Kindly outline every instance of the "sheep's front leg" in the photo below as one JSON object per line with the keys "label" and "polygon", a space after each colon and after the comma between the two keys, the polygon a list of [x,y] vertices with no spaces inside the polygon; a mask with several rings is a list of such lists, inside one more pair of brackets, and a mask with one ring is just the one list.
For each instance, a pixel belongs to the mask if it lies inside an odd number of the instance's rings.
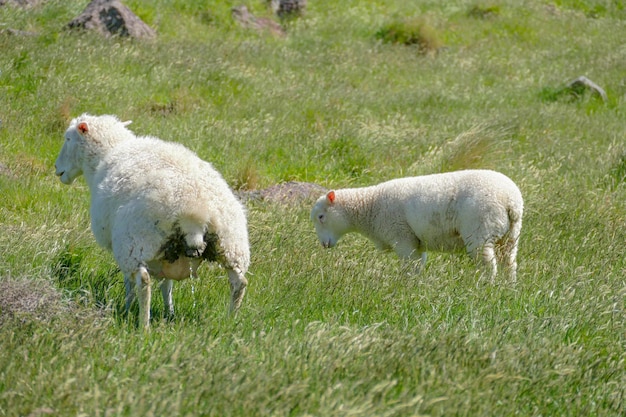
{"label": "sheep's front leg", "polygon": [[173,318],[174,314],[174,308],[172,295],[173,281],[169,279],[164,279],[160,285],[164,304],[165,308],[165,314],[167,318]]}
{"label": "sheep's front leg", "polygon": [[231,291],[231,300],[230,309],[231,313],[235,312],[240,306],[244,297],[246,289],[248,282],[244,275],[237,267],[233,269],[228,269],[228,273]]}
{"label": "sheep's front leg", "polygon": [[135,287],[135,283],[134,279],[131,274],[125,274],[124,279],[126,295],[125,300],[125,308],[127,315],[130,311],[130,308],[136,297]]}
{"label": "sheep's front leg", "polygon": [[149,329],[150,319],[151,291],[151,281],[150,276],[147,270],[144,266],[141,266],[135,275],[136,285],[139,296],[139,324],[145,329]]}

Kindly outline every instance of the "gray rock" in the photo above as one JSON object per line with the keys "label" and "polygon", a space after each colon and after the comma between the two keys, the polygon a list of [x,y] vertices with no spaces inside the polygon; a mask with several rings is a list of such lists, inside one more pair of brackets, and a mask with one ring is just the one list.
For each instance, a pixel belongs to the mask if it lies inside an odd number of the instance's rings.
{"label": "gray rock", "polygon": [[259,32],[265,31],[277,36],[285,36],[285,31],[280,24],[270,19],[257,17],[250,13],[245,5],[240,5],[231,9],[233,19],[239,23],[242,27],[255,30]]}
{"label": "gray rock", "polygon": [[135,15],[130,9],[117,0],[93,0],[88,5],[81,15],[72,20],[67,26],[70,29],[80,29],[95,30],[106,36],[111,36],[115,35],[125,37],[130,37],[144,39],[150,39],[156,37],[156,32]]}
{"label": "gray rock", "polygon": [[293,17],[297,17],[301,16],[304,12],[307,4],[307,0],[271,0],[271,7],[275,14],[281,19]]}
{"label": "gray rock", "polygon": [[8,4],[19,5],[17,6],[27,7],[34,6],[41,2],[43,0],[0,0],[0,6],[2,6]]}
{"label": "gray rock", "polygon": [[603,89],[591,80],[584,76],[580,76],[567,84],[567,88],[572,92],[578,95],[582,95],[587,89],[599,95],[605,103],[608,99],[608,97],[604,89]]}
{"label": "gray rock", "polygon": [[14,36],[35,36],[38,34],[37,33],[29,31],[25,31],[11,28],[7,28],[7,29],[0,30],[0,34],[4,34]]}

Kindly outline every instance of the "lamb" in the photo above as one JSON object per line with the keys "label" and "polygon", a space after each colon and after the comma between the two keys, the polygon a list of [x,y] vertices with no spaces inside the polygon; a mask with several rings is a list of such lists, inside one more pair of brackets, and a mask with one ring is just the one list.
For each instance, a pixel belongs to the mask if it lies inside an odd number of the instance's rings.
{"label": "lamb", "polygon": [[414,260],[418,272],[425,263],[428,249],[443,252],[456,252],[464,249],[473,259],[481,258],[493,282],[496,276],[498,262],[505,266],[511,281],[516,280],[518,242],[522,226],[523,202],[520,190],[512,180],[501,173],[489,170],[465,170],[454,172],[396,179],[369,187],[333,190],[320,197],[313,206],[311,216],[318,238],[324,247],[334,247],[343,235],[350,232],[358,232],[373,241],[377,248],[383,250],[393,249],[403,261]]}
{"label": "lamb", "polygon": [[83,173],[90,190],[91,198],[90,210],[92,231],[98,244],[111,252],[124,275],[127,311],[138,293],[140,326],[149,328],[152,277],[162,280],[161,289],[167,315],[172,315],[174,311],[172,296],[173,281],[197,276],[197,269],[203,261],[217,261],[227,270],[231,289],[230,311],[234,313],[240,306],[245,294],[250,257],[246,216],[244,209],[223,178],[210,164],[182,145],[148,136],[138,137],[126,127],[130,122],[123,122],[111,115],[93,116],[86,113],[72,120],[65,134],[65,142],[55,163],[56,174],[64,184],[70,184]]}

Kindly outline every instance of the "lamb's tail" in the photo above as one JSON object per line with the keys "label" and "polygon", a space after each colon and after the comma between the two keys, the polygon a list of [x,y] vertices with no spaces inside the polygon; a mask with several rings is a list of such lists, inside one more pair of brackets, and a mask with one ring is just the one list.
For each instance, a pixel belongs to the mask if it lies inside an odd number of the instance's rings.
{"label": "lamb's tail", "polygon": [[523,205],[517,202],[511,202],[507,208],[507,213],[509,221],[509,230],[507,234],[510,237],[508,238],[517,240],[521,232],[522,222],[523,209]]}
{"label": "lamb's tail", "polygon": [[521,232],[522,222],[523,206],[516,202],[511,202],[507,208],[507,213],[509,224],[508,230],[501,240],[499,245],[496,246],[496,256],[505,266],[512,281],[516,281],[517,260],[518,244]]}

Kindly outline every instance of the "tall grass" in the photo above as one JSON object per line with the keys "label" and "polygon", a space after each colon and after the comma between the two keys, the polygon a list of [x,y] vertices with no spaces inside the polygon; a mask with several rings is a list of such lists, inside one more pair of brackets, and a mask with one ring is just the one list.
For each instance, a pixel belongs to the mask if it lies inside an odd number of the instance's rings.
{"label": "tall grass", "polygon": [[[624,250],[626,212],[624,178],[624,14],[619,2],[585,1],[414,1],[310,1],[305,16],[289,23],[287,38],[277,39],[238,27],[229,16],[235,2],[158,0],[126,4],[160,33],[156,41],[144,42],[64,31],[63,27],[84,8],[86,2],[50,0],[32,8],[0,7],[0,235],[0,416],[40,415],[399,416],[428,415],[621,415],[626,399],[626,288]],[[226,314],[229,296],[225,271],[215,266],[203,267],[199,278],[175,284],[176,318],[164,320],[162,301],[153,300],[153,331],[143,335],[136,329],[136,314],[123,312],[124,282],[111,255],[97,247],[89,229],[88,190],[82,179],[69,188],[55,179],[53,166],[68,120],[82,112],[115,114],[132,122],[133,131],[181,142],[215,165],[233,187],[261,188],[288,180],[316,182],[328,188],[366,185],[396,177],[469,168],[490,168],[504,172],[518,183],[526,200],[517,282],[484,282],[471,259],[459,254],[430,254],[428,265],[420,276],[407,275],[393,254],[377,252],[365,238],[350,234],[333,250],[322,249],[308,220],[309,204],[284,205],[254,201],[248,203],[252,261],[249,292],[237,317]],[[439,45],[437,54],[421,54],[418,47],[380,40],[380,35],[401,17],[408,22],[427,22]],[[559,97],[551,94],[583,74],[607,90],[607,104],[591,96]],[[247,2],[252,13],[271,16],[264,2]],[[12,36],[6,28],[34,32],[31,36]],[[22,304],[7,295],[25,297]]]}

